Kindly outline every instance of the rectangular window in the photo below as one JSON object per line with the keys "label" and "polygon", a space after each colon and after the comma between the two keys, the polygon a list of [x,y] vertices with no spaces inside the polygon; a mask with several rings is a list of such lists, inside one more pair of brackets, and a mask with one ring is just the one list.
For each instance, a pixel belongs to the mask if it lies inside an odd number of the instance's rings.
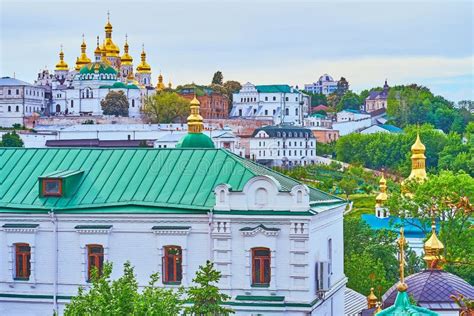
{"label": "rectangular window", "polygon": [[104,250],[102,245],[87,245],[88,259],[88,273],[87,278],[88,276],[87,282],[90,282],[93,274],[94,269],[95,271],[96,269],[99,277],[102,273],[104,257]]}
{"label": "rectangular window", "polygon": [[62,196],[62,180],[60,179],[43,179],[42,188],[42,195],[45,196]]}
{"label": "rectangular window", "polygon": [[31,272],[31,266],[30,262],[31,256],[31,249],[29,245],[30,244],[20,243],[15,245],[15,279],[22,280],[29,280]]}
{"label": "rectangular window", "polygon": [[164,246],[164,255],[162,259],[163,263],[163,283],[169,283],[180,284],[182,279],[182,252],[181,247],[177,246]]}
{"label": "rectangular window", "polygon": [[267,248],[252,248],[252,286],[269,286],[271,277],[270,256],[270,250]]}

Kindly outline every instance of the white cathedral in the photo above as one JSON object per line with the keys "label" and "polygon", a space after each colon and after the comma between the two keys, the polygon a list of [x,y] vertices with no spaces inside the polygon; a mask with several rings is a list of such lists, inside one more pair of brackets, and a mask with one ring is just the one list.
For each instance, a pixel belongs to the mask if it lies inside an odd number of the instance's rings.
{"label": "white cathedral", "polygon": [[[102,115],[101,101],[105,98],[110,91],[123,91],[129,102],[129,116],[134,117],[139,116],[145,98],[153,94],[158,90],[162,90],[166,88],[160,73],[156,87],[152,86],[151,68],[146,59],[146,53],[143,46],[141,56],[141,60],[134,73],[133,59],[129,52],[129,47],[127,37],[124,46],[124,53],[120,56],[120,48],[112,41],[112,26],[108,17],[105,27],[105,39],[101,45],[97,36],[97,46],[94,52],[94,59],[89,58],[86,52],[87,47],[83,36],[81,47],[81,54],[76,60],[74,68],[70,69],[64,58],[62,47],[59,56],[59,61],[55,67],[54,74],[51,74],[46,70],[39,73],[35,85],[44,86],[51,92],[50,103],[45,112],[52,115]],[[170,82],[167,87],[172,87]]]}

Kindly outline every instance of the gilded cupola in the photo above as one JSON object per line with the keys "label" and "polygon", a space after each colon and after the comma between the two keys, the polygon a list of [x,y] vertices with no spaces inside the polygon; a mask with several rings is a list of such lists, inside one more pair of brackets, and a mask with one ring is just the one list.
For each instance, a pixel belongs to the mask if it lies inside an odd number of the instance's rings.
{"label": "gilded cupola", "polygon": [[95,60],[96,62],[100,61],[102,55],[100,46],[99,41],[99,36],[97,36],[97,46],[95,50],[94,51]]}
{"label": "gilded cupola", "polygon": [[425,254],[423,258],[427,266],[427,269],[440,269],[439,264],[444,262],[443,252],[444,250],[444,246],[442,242],[438,238],[436,232],[436,225],[433,219],[432,228],[432,232],[430,238],[425,242],[424,247],[424,252]]}
{"label": "gilded cupola", "polygon": [[112,26],[110,22],[110,15],[108,12],[107,24],[106,22],[105,29],[105,39],[103,47],[103,49],[105,49],[107,57],[119,57],[120,50],[119,49],[117,45],[113,42],[112,37]]}
{"label": "gilded cupola", "polygon": [[68,71],[69,69],[67,64],[64,60],[64,53],[61,44],[61,49],[59,55],[60,60],[59,61],[56,65],[55,70],[60,71]]}
{"label": "gilded cupola", "polygon": [[87,56],[86,51],[86,45],[84,37],[84,34],[82,37],[81,52],[81,53],[80,57],[77,58],[76,63],[75,70],[78,71],[84,66],[90,63],[91,63],[91,59]]}
{"label": "gilded cupola", "polygon": [[379,182],[379,191],[380,191],[376,198],[376,206],[380,207],[381,206],[386,202],[388,198],[387,189],[387,182],[382,173],[382,176]]}
{"label": "gilded cupola", "polygon": [[372,288],[370,289],[370,293],[367,297],[367,305],[369,309],[377,306],[378,299],[374,293],[374,288]]}
{"label": "gilded cupola", "polygon": [[425,145],[421,142],[420,138],[419,133],[417,133],[416,142],[412,145],[411,150],[412,154],[411,158],[412,162],[412,169],[410,174],[408,178],[410,180],[414,179],[418,181],[423,181],[427,178],[426,169],[426,164],[425,166],[426,161],[425,150],[426,150]]}
{"label": "gilded cupola", "polygon": [[166,87],[164,83],[163,82],[163,77],[161,73],[160,74],[158,77],[158,82],[156,88],[156,90],[161,91],[165,89]]}
{"label": "gilded cupola", "polygon": [[150,65],[146,62],[146,54],[144,50],[144,46],[142,46],[141,61],[141,63],[137,66],[136,71],[139,73],[151,73],[151,69]]}
{"label": "gilded cupola", "polygon": [[124,65],[132,65],[133,61],[133,59],[131,55],[129,55],[129,48],[128,41],[128,37],[126,34],[126,40],[124,46],[124,53],[121,58],[121,64]]}

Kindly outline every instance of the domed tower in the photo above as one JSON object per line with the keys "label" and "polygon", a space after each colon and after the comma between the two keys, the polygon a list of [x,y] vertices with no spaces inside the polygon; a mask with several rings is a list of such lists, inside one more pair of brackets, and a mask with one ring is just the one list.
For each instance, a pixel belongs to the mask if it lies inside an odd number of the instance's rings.
{"label": "domed tower", "polygon": [[190,114],[187,119],[188,125],[188,134],[182,138],[180,142],[175,146],[178,148],[215,148],[215,145],[210,137],[202,133],[204,129],[203,120],[202,116],[199,113],[200,103],[195,96],[190,103]]}
{"label": "domed tower", "polygon": [[147,63],[146,58],[146,54],[144,50],[144,45],[142,45],[141,62],[137,67],[136,70],[136,78],[139,83],[144,86],[148,86],[148,87],[152,86],[151,81],[151,68],[149,64]]}
{"label": "domed tower", "polygon": [[424,246],[424,250],[425,254],[423,258],[425,262],[428,269],[441,269],[439,264],[444,262],[443,252],[444,250],[444,246],[442,242],[438,238],[436,232],[436,226],[435,221],[433,218],[432,227],[432,233],[429,239],[425,242]]}
{"label": "domed tower", "polygon": [[75,70],[78,71],[84,66],[90,63],[91,61],[91,59],[87,56],[86,51],[86,45],[84,37],[84,33],[82,36],[81,53],[80,57],[77,58],[76,63]]}
{"label": "domed tower", "polygon": [[117,45],[113,42],[112,37],[112,30],[113,28],[110,22],[110,15],[111,14],[107,13],[108,16],[106,25],[105,26],[105,39],[103,47],[103,49],[105,49],[107,59],[111,63],[109,64],[117,70],[121,69],[120,68],[120,51]]}
{"label": "domed tower", "polygon": [[127,81],[129,77],[133,77],[133,59],[131,55],[129,53],[128,36],[126,34],[126,38],[124,46],[124,53],[121,58],[121,62],[120,73],[121,73],[122,81]]}
{"label": "domed tower", "polygon": [[378,301],[377,297],[374,293],[374,288],[372,288],[370,289],[370,293],[367,297],[367,306],[370,310],[370,308],[375,308],[377,305]]}
{"label": "domed tower", "polygon": [[165,89],[166,89],[166,87],[163,81],[163,77],[161,73],[160,74],[158,77],[158,82],[156,88],[157,91],[161,91]]}
{"label": "domed tower", "polygon": [[95,63],[96,62],[100,62],[101,60],[102,54],[99,41],[99,36],[97,36],[97,46],[94,52]]}
{"label": "domed tower", "polygon": [[426,164],[425,166],[426,159],[425,152],[426,148],[425,145],[421,142],[420,137],[418,132],[417,137],[415,143],[412,145],[411,150],[412,154],[411,158],[412,162],[412,169],[410,174],[408,178],[410,180],[422,181],[426,180],[427,176],[426,171]]}
{"label": "domed tower", "polygon": [[388,198],[387,189],[387,182],[382,173],[382,176],[379,182],[379,193],[376,197],[376,202],[375,207],[376,217],[381,218],[386,218],[389,216],[389,212],[387,208],[383,206],[386,202]]}
{"label": "domed tower", "polygon": [[55,76],[57,80],[61,82],[62,85],[66,79],[69,72],[68,64],[64,61],[64,54],[63,49],[61,44],[61,47],[59,55],[60,60],[59,61],[56,65],[55,68]]}

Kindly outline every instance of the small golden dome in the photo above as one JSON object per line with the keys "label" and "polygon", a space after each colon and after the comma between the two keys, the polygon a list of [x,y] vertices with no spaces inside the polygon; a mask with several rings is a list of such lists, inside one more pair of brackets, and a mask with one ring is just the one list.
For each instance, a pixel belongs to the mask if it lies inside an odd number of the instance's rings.
{"label": "small golden dome", "polygon": [[139,73],[151,73],[151,69],[150,65],[146,62],[146,54],[144,50],[144,47],[142,47],[141,59],[141,63],[137,66],[136,71]]}
{"label": "small golden dome", "polygon": [[424,154],[426,149],[424,145],[420,140],[419,133],[417,133],[417,137],[415,142],[411,148],[412,154],[411,158],[412,162],[412,169],[408,179],[412,180],[414,179],[418,181],[423,181],[427,178],[426,169],[426,157]]}
{"label": "small golden dome", "polygon": [[105,26],[105,34],[106,32],[105,40],[103,45],[102,50],[105,50],[107,54],[107,57],[119,57],[120,52],[119,48],[112,40],[112,26],[110,22],[110,15],[108,12],[108,18],[107,22]]}
{"label": "small golden dome", "polygon": [[440,269],[438,263],[442,263],[444,260],[443,254],[444,246],[442,242],[438,238],[436,232],[436,225],[433,219],[432,228],[432,233],[430,237],[424,244],[424,250],[425,254],[423,258],[426,264],[428,269]]}
{"label": "small golden dome", "polygon": [[163,77],[161,73],[160,74],[158,77],[158,82],[156,88],[156,90],[161,91],[165,89],[166,87],[164,83],[163,82]]}
{"label": "small golden dome", "polygon": [[128,38],[126,35],[126,40],[124,46],[124,53],[121,58],[121,64],[124,65],[132,65],[133,59],[131,55],[129,55],[129,47],[128,42]]}
{"label": "small golden dome", "polygon": [[379,182],[380,193],[376,196],[376,206],[380,206],[385,202],[388,200],[387,187],[386,182],[387,184],[386,178],[385,180],[383,173],[382,176]]}
{"label": "small golden dome", "polygon": [[419,133],[417,133],[417,137],[415,143],[411,146],[411,150],[414,154],[417,153],[424,153],[426,149],[425,145],[421,142],[420,138]]}
{"label": "small golden dome", "polygon": [[64,55],[62,47],[62,45],[61,44],[61,48],[59,56],[60,57],[60,61],[56,64],[56,68],[55,69],[59,71],[68,71],[69,69],[67,64],[64,60]]}
{"label": "small golden dome", "polygon": [[376,307],[377,303],[377,298],[374,293],[374,288],[372,288],[370,289],[370,293],[367,297],[367,304],[369,309],[372,308]]}
{"label": "small golden dome", "polygon": [[94,52],[94,55],[97,56],[101,56],[101,50],[99,42],[99,36],[97,36],[97,46]]}
{"label": "small golden dome", "polygon": [[187,119],[188,125],[188,133],[200,133],[204,130],[203,119],[199,112],[200,104],[199,100],[198,100],[195,95],[194,97],[190,103],[190,112],[191,112]]}
{"label": "small golden dome", "polygon": [[78,71],[85,65],[91,63],[91,59],[89,58],[88,57],[86,53],[86,44],[84,38],[84,34],[83,36],[83,40],[81,46],[81,54],[79,58],[78,59],[77,57],[75,70]]}

